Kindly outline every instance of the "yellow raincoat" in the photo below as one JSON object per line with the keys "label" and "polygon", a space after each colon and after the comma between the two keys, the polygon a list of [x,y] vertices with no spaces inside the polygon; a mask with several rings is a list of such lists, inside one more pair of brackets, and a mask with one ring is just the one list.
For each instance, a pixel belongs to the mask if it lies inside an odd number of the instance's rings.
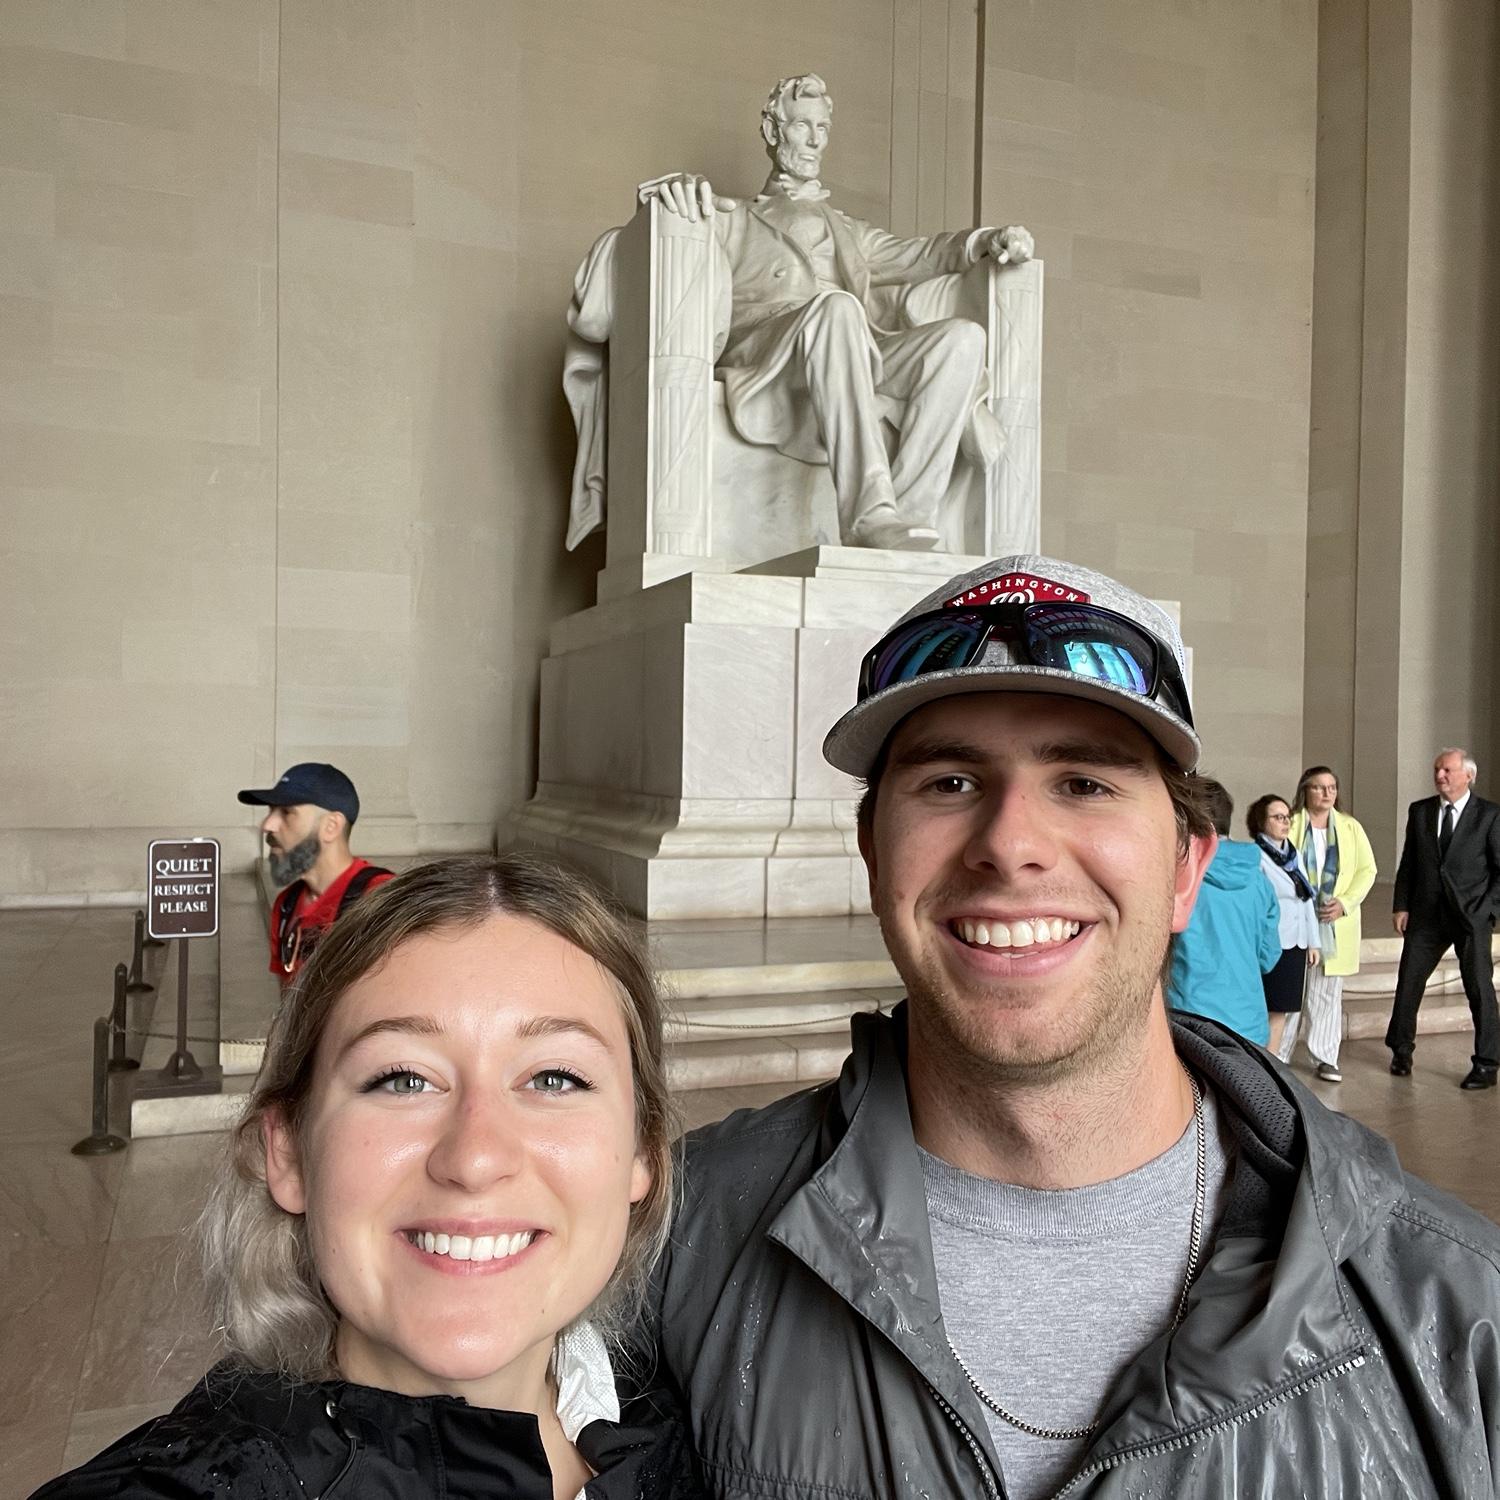
{"label": "yellow raincoat", "polygon": [[[1336,824],[1335,834],[1339,851],[1339,867],[1333,894],[1345,907],[1345,915],[1333,923],[1336,951],[1322,959],[1324,972],[1331,977],[1349,976],[1358,973],[1362,938],[1360,906],[1375,882],[1377,869],[1371,845],[1363,828],[1352,816],[1335,809],[1331,815]],[[1292,817],[1289,833],[1293,846],[1300,851],[1307,826],[1307,812],[1298,810]]]}

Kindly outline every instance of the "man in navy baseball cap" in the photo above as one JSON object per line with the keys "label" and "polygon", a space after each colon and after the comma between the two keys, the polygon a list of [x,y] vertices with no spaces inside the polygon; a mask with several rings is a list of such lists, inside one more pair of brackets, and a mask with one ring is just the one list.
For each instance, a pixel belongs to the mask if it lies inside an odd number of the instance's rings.
{"label": "man in navy baseball cap", "polygon": [[289,768],[272,788],[240,790],[239,802],[269,808],[259,827],[266,841],[268,871],[275,886],[282,888],[273,905],[270,925],[271,969],[285,985],[299,971],[320,936],[344,909],[368,889],[392,878],[392,872],[352,855],[348,835],[359,814],[359,796],[349,776],[328,763],[300,763]]}

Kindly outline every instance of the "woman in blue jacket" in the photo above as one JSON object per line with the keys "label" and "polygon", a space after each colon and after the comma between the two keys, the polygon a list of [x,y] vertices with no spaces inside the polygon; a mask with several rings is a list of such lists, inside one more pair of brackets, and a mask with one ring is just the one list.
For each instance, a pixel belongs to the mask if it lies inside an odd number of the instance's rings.
{"label": "woman in blue jacket", "polygon": [[1171,1007],[1215,1019],[1259,1046],[1268,1044],[1270,1030],[1261,976],[1275,968],[1282,956],[1278,901],[1261,868],[1261,853],[1257,845],[1233,842],[1228,837],[1234,802],[1222,784],[1204,779],[1204,800],[1221,840],[1208,867],[1188,927],[1173,940],[1167,1001]]}

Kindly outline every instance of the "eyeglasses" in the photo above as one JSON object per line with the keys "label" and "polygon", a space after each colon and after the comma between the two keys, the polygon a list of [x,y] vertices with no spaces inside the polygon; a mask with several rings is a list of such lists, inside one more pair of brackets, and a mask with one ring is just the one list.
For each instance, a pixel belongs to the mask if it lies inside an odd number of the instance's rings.
{"label": "eyeglasses", "polygon": [[1290,813],[1268,813],[1266,816],[1266,821],[1290,821]]}
{"label": "eyeglasses", "polygon": [[1173,653],[1148,632],[1122,615],[1095,605],[1040,602],[1025,604],[1010,603],[935,610],[900,624],[866,655],[861,665],[858,696],[860,701],[891,686],[932,673],[976,665],[991,641],[1001,637],[1010,644],[1018,663],[1070,673],[1158,702],[1191,727],[1193,723],[1186,690]]}

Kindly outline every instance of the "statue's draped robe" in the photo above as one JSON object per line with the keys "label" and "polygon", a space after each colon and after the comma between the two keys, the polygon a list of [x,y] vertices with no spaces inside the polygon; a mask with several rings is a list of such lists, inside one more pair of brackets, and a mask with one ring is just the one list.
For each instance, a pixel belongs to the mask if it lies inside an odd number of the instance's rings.
{"label": "statue's draped robe", "polygon": [[[863,306],[872,381],[878,393],[882,376],[881,339],[913,327],[904,309],[905,293],[915,284],[968,269],[985,228],[905,239],[819,203],[802,210],[822,216],[827,239],[809,249],[790,232],[785,202],[764,197],[716,214],[714,239],[716,303],[714,352],[731,424],[744,441],[771,447],[804,463],[827,464],[828,453],[802,379],[797,341],[807,309],[824,296],[848,293]],[[562,382],[579,432],[567,543],[570,550],[604,521],[607,400],[606,346],[615,315],[614,252],[620,229],[609,230],[594,244],[575,277]],[[982,379],[968,399],[971,443],[982,464],[991,463],[1002,445],[998,428],[984,403],[986,389]]]}

